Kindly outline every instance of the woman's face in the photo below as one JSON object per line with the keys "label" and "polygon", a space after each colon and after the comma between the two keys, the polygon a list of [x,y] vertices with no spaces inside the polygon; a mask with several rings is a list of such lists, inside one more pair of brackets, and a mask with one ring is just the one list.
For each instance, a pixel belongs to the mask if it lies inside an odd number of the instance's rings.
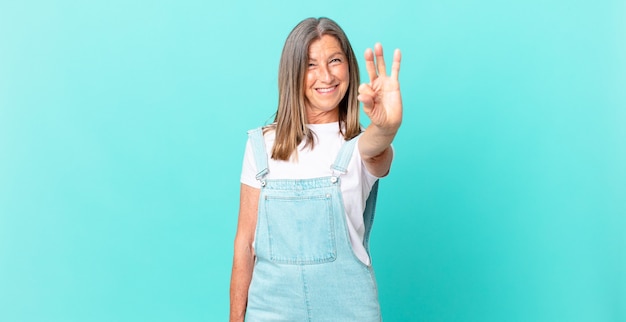
{"label": "woman's face", "polygon": [[349,69],[346,56],[342,49],[338,40],[334,36],[324,35],[321,38],[312,42],[309,47],[309,55],[308,68],[305,81],[305,100],[308,123],[328,123],[338,121],[338,105],[343,98],[347,90],[349,83]]}

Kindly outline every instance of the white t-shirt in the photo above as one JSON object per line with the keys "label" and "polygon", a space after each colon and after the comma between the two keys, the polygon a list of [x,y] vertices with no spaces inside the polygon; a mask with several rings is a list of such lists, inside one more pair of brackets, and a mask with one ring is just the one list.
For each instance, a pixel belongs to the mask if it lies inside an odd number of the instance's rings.
{"label": "white t-shirt", "polygon": [[[305,142],[302,142],[298,148],[298,161],[287,161],[275,160],[270,157],[275,138],[275,131],[269,131],[264,136],[268,161],[269,172],[265,179],[306,179],[331,176],[332,172],[331,168],[345,140],[340,132],[338,122],[322,124],[308,124],[309,129],[315,133],[315,144],[313,149],[304,148]],[[363,214],[367,198],[373,185],[378,178],[371,174],[366,168],[358,151],[358,144],[355,144],[355,150],[348,165],[347,172],[341,176],[341,190],[343,197],[350,239],[354,253],[364,264],[369,265],[370,259],[363,245],[364,229]],[[241,176],[241,183],[260,189],[261,185],[255,178],[258,172],[254,158],[251,142],[247,141]]]}

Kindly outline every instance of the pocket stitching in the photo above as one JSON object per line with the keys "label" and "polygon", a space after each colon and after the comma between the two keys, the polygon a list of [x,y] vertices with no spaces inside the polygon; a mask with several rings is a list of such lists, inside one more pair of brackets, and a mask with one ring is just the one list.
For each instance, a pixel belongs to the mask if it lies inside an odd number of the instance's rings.
{"label": "pocket stitching", "polygon": [[[335,231],[335,222],[332,211],[332,196],[328,194],[323,195],[307,196],[300,197],[296,196],[265,196],[265,213],[268,233],[269,251],[270,260],[277,263],[298,265],[303,264],[317,264],[335,261],[337,256],[337,251]],[[270,216],[271,212],[268,208],[271,208],[270,201],[289,201],[294,202],[299,200],[317,200],[323,202],[325,211],[326,219],[323,225],[327,227],[328,231],[327,241],[329,246],[326,251],[320,251],[316,254],[312,255],[306,254],[295,254],[295,256],[280,256],[275,249],[276,248],[272,232]]]}

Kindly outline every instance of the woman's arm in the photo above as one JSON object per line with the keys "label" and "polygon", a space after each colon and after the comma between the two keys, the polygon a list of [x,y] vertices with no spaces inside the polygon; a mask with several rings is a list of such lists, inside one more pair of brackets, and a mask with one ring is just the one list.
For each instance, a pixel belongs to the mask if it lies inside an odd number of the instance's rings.
{"label": "woman's arm", "polygon": [[241,183],[240,194],[240,206],[237,230],[234,245],[234,253],[230,289],[230,322],[244,321],[247,303],[248,291],[251,279],[255,259],[254,250],[252,246],[254,239],[257,217],[258,203],[260,190]]}
{"label": "woman's arm", "polygon": [[[360,84],[358,98],[363,104],[364,111],[371,121],[369,125],[359,140],[359,150],[362,158],[369,172],[378,177],[385,176],[389,171],[393,157],[393,152],[391,148],[391,144],[402,122],[402,102],[398,78],[401,58],[401,52],[395,49],[391,71],[391,75],[387,76],[382,47],[378,42],[374,48],[374,52],[370,49],[366,49],[365,56],[366,67],[370,80],[370,84]],[[373,60],[376,55],[376,62]]]}
{"label": "woman's arm", "polygon": [[395,132],[389,134],[370,124],[359,140],[359,150],[363,161],[366,167],[371,174],[379,178],[386,176],[389,172],[393,157],[393,152],[391,146],[391,142],[395,136]]}

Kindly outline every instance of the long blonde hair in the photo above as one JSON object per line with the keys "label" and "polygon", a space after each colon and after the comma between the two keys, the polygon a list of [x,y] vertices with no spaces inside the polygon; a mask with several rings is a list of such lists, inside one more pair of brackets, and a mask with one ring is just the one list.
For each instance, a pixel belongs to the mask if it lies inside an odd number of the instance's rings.
{"label": "long blonde hair", "polygon": [[338,106],[339,130],[346,140],[350,139],[358,135],[361,131],[359,119],[358,87],[360,83],[358,66],[355,55],[348,39],[344,32],[337,23],[330,19],[322,17],[318,19],[314,18],[309,18],[302,21],[294,28],[286,39],[280,59],[278,80],[279,94],[279,101],[274,123],[267,127],[267,129],[275,129],[276,137],[272,151],[272,159],[279,160],[289,160],[296,150],[303,139],[310,148],[314,148],[314,134],[308,129],[306,116],[304,86],[308,61],[309,47],[314,40],[320,39],[324,35],[334,36],[340,44],[349,64],[349,84],[345,95]]}

